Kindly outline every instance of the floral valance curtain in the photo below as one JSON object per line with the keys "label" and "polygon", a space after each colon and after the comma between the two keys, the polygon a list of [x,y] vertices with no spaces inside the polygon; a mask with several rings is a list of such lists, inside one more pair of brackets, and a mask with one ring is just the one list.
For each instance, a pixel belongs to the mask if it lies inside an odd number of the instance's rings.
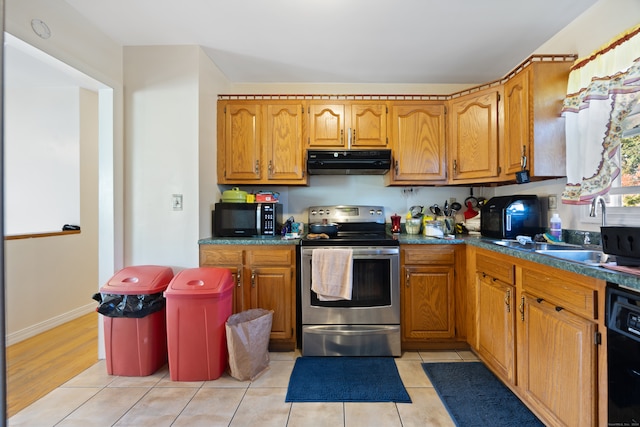
{"label": "floral valance curtain", "polygon": [[640,98],[640,25],[623,34],[603,48],[586,58],[576,61],[571,70],[569,77],[567,96],[564,101],[563,111],[566,121],[567,184],[562,196],[562,202],[566,204],[587,204],[598,195],[607,193],[613,181],[621,173],[616,154],[620,148],[622,130],[622,122]]}

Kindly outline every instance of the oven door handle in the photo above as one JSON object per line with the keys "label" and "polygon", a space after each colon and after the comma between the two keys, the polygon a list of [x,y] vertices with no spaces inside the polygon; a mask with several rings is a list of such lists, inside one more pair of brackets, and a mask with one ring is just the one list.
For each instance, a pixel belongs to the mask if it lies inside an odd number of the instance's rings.
{"label": "oven door handle", "polygon": [[[352,250],[353,258],[361,258],[365,259],[378,258],[387,258],[390,256],[399,256],[399,248],[394,247],[392,248],[377,248],[373,249],[351,248]],[[313,248],[305,248],[301,250],[301,255],[306,256],[312,256]],[[321,249],[330,249],[330,247],[325,247]],[[344,249],[344,247],[333,247],[336,248]]]}
{"label": "oven door handle", "polygon": [[347,325],[343,326],[329,325],[306,325],[304,329],[306,333],[321,334],[325,335],[329,333],[333,335],[342,335],[346,336],[351,335],[373,335],[388,334],[391,330],[396,330],[400,327],[397,325]]}

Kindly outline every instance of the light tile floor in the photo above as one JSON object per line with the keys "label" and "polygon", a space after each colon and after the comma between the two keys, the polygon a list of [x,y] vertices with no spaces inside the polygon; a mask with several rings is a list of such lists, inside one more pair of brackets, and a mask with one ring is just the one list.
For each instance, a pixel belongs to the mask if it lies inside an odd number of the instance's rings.
{"label": "light tile floor", "polygon": [[452,421],[421,366],[425,362],[479,360],[471,351],[434,351],[430,352],[406,352],[394,361],[413,403],[286,403],[285,398],[289,377],[299,352],[271,353],[270,368],[254,381],[239,382],[226,374],[214,381],[188,382],[172,382],[166,366],[149,377],[124,377],[108,375],[103,360],[9,419],[9,426],[47,427],[52,426],[154,426],[262,426],[314,427],[318,426],[343,427],[375,426],[454,426]]}

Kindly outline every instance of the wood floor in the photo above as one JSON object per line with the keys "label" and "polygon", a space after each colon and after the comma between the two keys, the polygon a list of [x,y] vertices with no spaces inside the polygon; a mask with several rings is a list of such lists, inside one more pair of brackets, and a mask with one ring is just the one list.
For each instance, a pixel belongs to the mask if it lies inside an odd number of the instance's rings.
{"label": "wood floor", "polygon": [[7,416],[10,417],[74,377],[96,363],[98,359],[98,313],[90,313],[79,318],[16,344],[7,347]]}

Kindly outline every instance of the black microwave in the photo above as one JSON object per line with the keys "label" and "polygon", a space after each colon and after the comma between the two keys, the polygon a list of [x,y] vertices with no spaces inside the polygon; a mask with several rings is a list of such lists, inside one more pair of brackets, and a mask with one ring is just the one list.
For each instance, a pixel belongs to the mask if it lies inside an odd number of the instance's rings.
{"label": "black microwave", "polygon": [[229,203],[221,202],[215,204],[215,209],[212,214],[212,226],[214,236],[223,237],[246,237],[269,236],[277,236],[278,228],[282,223],[282,205],[278,203]]}
{"label": "black microwave", "polygon": [[487,237],[499,239],[514,239],[519,235],[523,235],[533,237],[534,235],[542,232],[541,221],[541,208],[539,198],[535,195],[518,195],[516,196],[501,196],[492,198],[482,207],[480,220],[481,224],[481,235]]}

